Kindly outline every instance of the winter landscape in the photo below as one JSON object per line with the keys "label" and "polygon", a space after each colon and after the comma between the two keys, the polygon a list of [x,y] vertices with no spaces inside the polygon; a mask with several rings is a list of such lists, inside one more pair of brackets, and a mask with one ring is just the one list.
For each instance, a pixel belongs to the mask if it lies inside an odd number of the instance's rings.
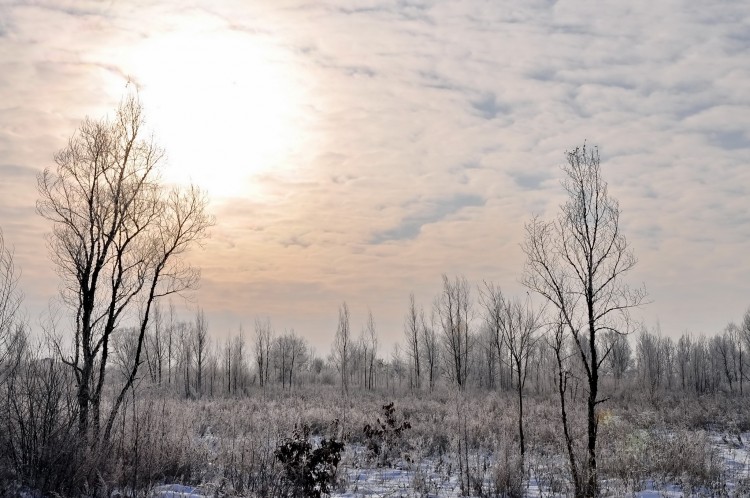
{"label": "winter landscape", "polygon": [[39,497],[633,497],[750,496],[750,134],[750,6],[740,2],[642,2],[418,0],[44,1],[0,4],[0,496]]}

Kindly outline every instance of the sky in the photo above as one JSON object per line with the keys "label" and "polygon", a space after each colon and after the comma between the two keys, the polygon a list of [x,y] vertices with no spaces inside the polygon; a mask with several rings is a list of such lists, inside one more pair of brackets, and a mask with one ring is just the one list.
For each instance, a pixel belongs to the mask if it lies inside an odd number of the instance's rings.
{"label": "sky", "polygon": [[648,290],[650,303],[633,315],[668,335],[714,333],[740,318],[750,303],[750,3],[739,1],[429,1],[411,0],[65,1],[0,1],[0,226],[21,270],[26,311],[34,327],[59,285],[44,241],[51,228],[35,211],[37,174],[48,166],[85,117],[110,117],[128,89],[137,88],[153,136],[166,149],[165,182],[196,182],[208,191],[216,224],[208,241],[188,255],[203,270],[200,288],[176,304],[187,313],[202,306],[216,338],[252,329],[255,317],[269,317],[278,332],[293,328],[325,355],[336,330],[338,306],[347,301],[356,334],[372,310],[384,354],[401,337],[410,292],[428,309],[441,286],[441,274],[464,275],[470,282],[495,281],[506,293],[522,295],[524,224],[535,215],[552,219],[565,197],[560,183],[565,152],[585,143],[598,146],[610,194],[620,202],[622,228],[639,261],[626,280]]}

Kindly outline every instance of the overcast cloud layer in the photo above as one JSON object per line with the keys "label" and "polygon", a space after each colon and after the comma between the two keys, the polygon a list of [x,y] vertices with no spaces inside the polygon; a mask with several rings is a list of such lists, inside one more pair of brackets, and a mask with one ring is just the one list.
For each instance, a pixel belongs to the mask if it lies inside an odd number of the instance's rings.
{"label": "overcast cloud layer", "polygon": [[[337,307],[344,299],[350,304],[356,332],[371,307],[385,345],[400,339],[409,291],[427,307],[439,289],[441,273],[464,274],[472,281],[493,280],[510,292],[521,293],[523,223],[533,215],[554,216],[563,196],[560,182],[564,151],[584,143],[598,145],[611,194],[621,202],[623,228],[640,262],[629,278],[634,285],[646,284],[652,303],[638,313],[650,328],[659,322],[664,333],[715,333],[750,306],[750,91],[750,3],[673,1],[586,2],[568,1],[254,1],[218,2],[18,2],[0,6],[0,226],[15,249],[30,315],[34,316],[56,292],[57,282],[43,242],[50,227],[35,214],[35,175],[48,165],[84,117],[112,113],[129,80],[139,87],[158,139],[164,138],[173,167],[193,159],[212,171],[248,171],[230,197],[213,195],[212,208],[218,223],[208,244],[192,256],[203,268],[202,286],[193,299],[204,308],[218,336],[268,314],[277,329],[294,328],[325,352],[335,331]],[[288,137],[283,145],[250,161],[250,151],[263,146],[253,131],[243,126],[262,105],[275,134]],[[220,93],[237,90],[224,85],[237,85],[255,100],[248,110],[229,110]],[[230,75],[200,43],[213,37],[232,63]],[[164,83],[180,89],[171,108],[156,90]],[[182,72],[169,71],[179,52]]]}

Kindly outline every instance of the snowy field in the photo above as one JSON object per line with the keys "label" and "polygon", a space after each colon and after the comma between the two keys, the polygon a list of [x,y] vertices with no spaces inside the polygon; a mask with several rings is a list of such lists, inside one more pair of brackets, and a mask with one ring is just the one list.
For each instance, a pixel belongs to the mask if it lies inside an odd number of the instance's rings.
{"label": "snowy field", "polygon": [[[384,498],[412,497],[439,498],[457,498],[462,497],[456,462],[446,458],[425,458],[418,463],[398,462],[391,468],[369,468],[363,465],[352,465],[352,462],[362,462],[365,450],[362,446],[352,445],[347,448],[340,470],[341,482],[338,491],[331,494],[331,498],[354,498],[361,497]],[[692,489],[677,482],[667,482],[651,479],[635,484],[628,484],[614,480],[602,480],[601,487],[603,496],[631,496],[642,498],[700,496],[750,496],[750,431],[737,435],[710,433],[709,437],[723,468],[723,486],[719,489]],[[155,498],[205,498],[220,495],[219,486],[192,487],[176,484],[156,486],[149,495]],[[545,483],[549,481],[549,476],[540,465],[532,462],[531,467],[541,471],[539,476],[533,471],[523,487],[523,495],[534,498],[571,496],[571,493],[553,489]],[[493,488],[492,476],[488,475],[482,480],[485,493]],[[482,469],[474,468],[473,472],[482,474]],[[478,492],[470,496],[480,496]],[[474,456],[473,461],[481,460]]]}

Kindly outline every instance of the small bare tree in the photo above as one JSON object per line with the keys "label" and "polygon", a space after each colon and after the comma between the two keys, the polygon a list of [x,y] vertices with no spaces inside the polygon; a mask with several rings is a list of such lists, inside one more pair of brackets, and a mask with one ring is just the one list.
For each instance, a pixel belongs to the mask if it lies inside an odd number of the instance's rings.
{"label": "small bare tree", "polygon": [[527,258],[523,281],[528,288],[539,293],[558,311],[576,346],[588,381],[587,418],[587,458],[585,488],[577,491],[592,498],[598,493],[596,446],[598,430],[597,407],[604,400],[599,398],[599,370],[609,351],[604,351],[600,358],[598,347],[598,333],[609,330],[623,334],[628,332],[629,310],[645,301],[645,289],[632,289],[623,282],[623,276],[635,266],[636,259],[620,229],[619,219],[620,213],[618,202],[609,196],[607,184],[602,178],[598,151],[584,146],[568,152],[563,185],[569,198],[562,206],[557,221],[546,221],[536,218],[526,225],[526,238],[522,246]]}
{"label": "small bare tree", "polygon": [[126,316],[135,317],[138,337],[134,361],[126,381],[111,405],[102,440],[108,440],[112,425],[127,392],[137,375],[152,305],[157,298],[190,289],[197,283],[199,272],[182,258],[189,247],[205,238],[213,220],[206,212],[207,201],[197,186],[182,190],[165,187],[159,180],[159,169],[164,152],[149,138],[144,138],[144,121],[141,103],[131,95],[123,101],[112,120],[85,120],[66,147],[55,155],[56,168],[47,169],[38,176],[38,212],[52,223],[52,232],[48,239],[51,257],[63,282],[61,297],[74,316],[72,355],[58,347],[61,358],[73,370],[77,387],[78,423],[80,435],[94,444],[100,440],[101,399],[106,378],[112,333]]}

